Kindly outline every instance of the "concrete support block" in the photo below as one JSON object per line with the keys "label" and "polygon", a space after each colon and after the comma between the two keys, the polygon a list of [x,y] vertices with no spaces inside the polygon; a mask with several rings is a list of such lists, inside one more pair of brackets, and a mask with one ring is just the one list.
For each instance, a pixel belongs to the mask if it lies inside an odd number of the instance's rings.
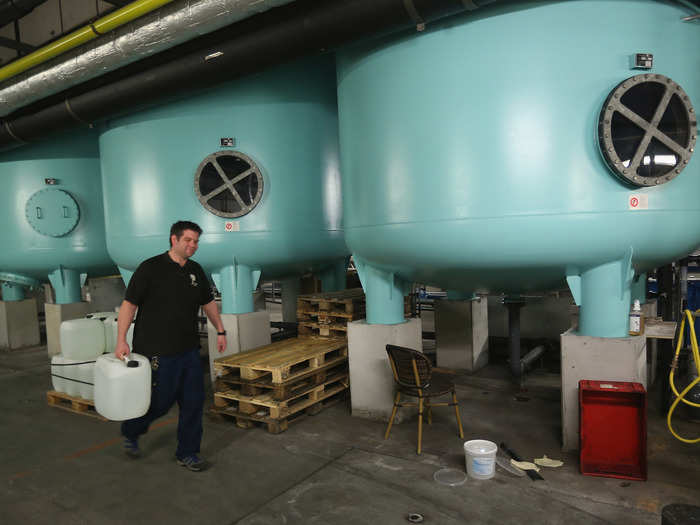
{"label": "concrete support block", "polygon": [[[404,323],[391,325],[377,324],[368,324],[364,319],[348,323],[348,340],[350,384],[352,404],[352,415],[371,419],[388,421],[392,411],[395,390],[393,376],[385,348],[388,343],[422,351],[422,324],[420,318],[411,318]],[[403,418],[403,414],[399,411],[397,423]]]}
{"label": "concrete support block", "polygon": [[87,288],[88,300],[91,305],[91,309],[95,312],[113,311],[123,302],[125,291],[125,286],[121,276],[108,276],[110,277],[93,278],[89,278],[87,282]]}
{"label": "concrete support block", "polygon": [[46,327],[47,341],[47,349],[49,357],[56,355],[61,353],[60,336],[60,326],[63,321],[74,319],[81,318],[91,312],[92,308],[90,303],[84,302],[75,302],[77,303],[59,304],[45,304]]}
{"label": "concrete support block", "polygon": [[439,300],[435,302],[435,320],[437,365],[441,367],[457,369],[473,372],[485,366],[488,362],[488,310],[487,297],[471,300]]}
{"label": "concrete support block", "polygon": [[12,350],[25,347],[35,346],[40,344],[40,335],[38,319],[37,304],[35,298],[18,301],[0,301],[0,349],[7,349]]}
{"label": "concrete support block", "polygon": [[217,339],[217,331],[210,321],[207,322],[209,359],[210,365],[210,377],[213,385],[216,378],[214,372],[213,364],[215,359],[266,345],[271,343],[270,317],[268,311],[258,311],[244,314],[222,314],[221,318],[227,333],[227,348],[223,353],[219,353],[216,345]]}
{"label": "concrete support block", "polygon": [[563,450],[570,451],[579,449],[579,417],[578,384],[580,380],[617,381],[637,382],[647,387],[646,337],[642,336],[620,338],[601,338],[589,336],[580,336],[570,330],[561,335],[562,419]]}

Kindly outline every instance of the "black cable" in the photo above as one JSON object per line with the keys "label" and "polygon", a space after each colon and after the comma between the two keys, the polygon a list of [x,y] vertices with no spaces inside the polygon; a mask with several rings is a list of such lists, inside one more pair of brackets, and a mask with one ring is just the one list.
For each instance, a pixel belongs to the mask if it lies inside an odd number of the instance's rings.
{"label": "black cable", "polygon": [[73,363],[61,364],[55,364],[53,363],[49,366],[75,366],[79,365],[86,364],[96,363],[96,361],[86,361],[84,362]]}
{"label": "black cable", "polygon": [[55,377],[63,379],[80,383],[92,386],[94,386],[94,383],[90,383],[75,379],[69,378],[55,374],[51,374],[52,377]]}

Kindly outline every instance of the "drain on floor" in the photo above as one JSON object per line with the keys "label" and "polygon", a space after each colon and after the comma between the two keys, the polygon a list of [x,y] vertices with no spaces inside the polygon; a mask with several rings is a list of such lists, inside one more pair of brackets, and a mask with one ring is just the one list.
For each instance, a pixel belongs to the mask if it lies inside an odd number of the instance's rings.
{"label": "drain on floor", "polygon": [[421,523],[425,520],[424,519],[422,515],[417,513],[409,513],[407,517],[407,521],[411,523]]}

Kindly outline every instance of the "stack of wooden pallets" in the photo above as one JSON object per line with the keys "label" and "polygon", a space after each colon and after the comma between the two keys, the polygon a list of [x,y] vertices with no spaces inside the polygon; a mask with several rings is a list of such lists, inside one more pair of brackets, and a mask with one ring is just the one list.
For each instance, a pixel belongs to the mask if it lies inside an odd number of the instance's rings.
{"label": "stack of wooden pallets", "polygon": [[[365,295],[362,288],[355,288],[342,291],[321,293],[299,296],[297,303],[297,309],[298,331],[299,335],[316,335],[326,337],[347,337],[347,328],[348,322],[366,318],[366,308]],[[406,315],[410,315],[411,307],[408,295],[404,300],[404,310]]]}
{"label": "stack of wooden pallets", "polygon": [[299,335],[310,335],[347,337],[347,325],[349,321],[365,318],[365,295],[361,288],[356,289],[299,296],[297,303],[297,318],[299,326],[298,331]]}
{"label": "stack of wooden pallets", "polygon": [[212,412],[235,418],[237,426],[248,428],[256,422],[265,424],[269,432],[278,433],[287,429],[289,423],[306,414],[314,414],[334,402],[343,399],[349,386],[347,359],[347,341],[343,338],[300,337],[281,341],[249,351],[218,359],[214,362],[214,368],[218,376]]}

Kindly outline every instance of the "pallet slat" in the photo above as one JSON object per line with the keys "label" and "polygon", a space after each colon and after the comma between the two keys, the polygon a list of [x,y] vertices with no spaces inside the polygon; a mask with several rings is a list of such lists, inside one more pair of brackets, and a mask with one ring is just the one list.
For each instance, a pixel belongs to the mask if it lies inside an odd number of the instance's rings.
{"label": "pallet slat", "polygon": [[48,405],[57,408],[77,414],[93,417],[107,422],[107,419],[98,414],[95,410],[94,401],[85,399],[75,396],[71,396],[62,392],[52,391],[47,391],[46,395]]}
{"label": "pallet slat", "polygon": [[236,354],[215,360],[214,367],[222,376],[230,375],[252,380],[260,378],[271,372],[272,383],[280,383],[297,379],[312,370],[320,367],[328,360],[347,356],[347,340],[339,338],[329,338],[299,337],[278,342],[247,352]]}

